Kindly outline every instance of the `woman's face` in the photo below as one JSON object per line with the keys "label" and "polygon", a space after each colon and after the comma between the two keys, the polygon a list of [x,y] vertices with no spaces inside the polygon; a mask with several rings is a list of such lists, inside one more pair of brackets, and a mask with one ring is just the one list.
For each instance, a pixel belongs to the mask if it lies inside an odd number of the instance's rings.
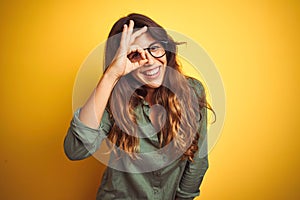
{"label": "woman's face", "polygon": [[[143,84],[150,88],[157,88],[161,86],[163,81],[166,69],[167,63],[167,61],[166,54],[159,58],[156,58],[151,55],[148,50],[145,50],[147,60],[149,60],[145,64],[136,70],[132,72],[131,73],[135,79],[136,79]],[[151,54],[155,55],[157,51],[161,51],[156,49],[158,49],[163,48],[161,44],[159,43],[154,39],[146,32],[141,35],[135,39],[133,45],[136,45],[144,49],[151,47],[150,52],[152,49],[153,53]],[[158,55],[160,54],[159,52]]]}

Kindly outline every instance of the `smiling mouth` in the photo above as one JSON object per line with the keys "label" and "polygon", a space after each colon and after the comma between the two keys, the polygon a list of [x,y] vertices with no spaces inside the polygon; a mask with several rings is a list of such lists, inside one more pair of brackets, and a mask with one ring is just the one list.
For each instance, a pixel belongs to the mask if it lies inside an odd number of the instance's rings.
{"label": "smiling mouth", "polygon": [[146,77],[153,78],[157,76],[158,75],[159,75],[160,70],[160,66],[157,67],[153,69],[142,72],[142,74],[146,76]]}

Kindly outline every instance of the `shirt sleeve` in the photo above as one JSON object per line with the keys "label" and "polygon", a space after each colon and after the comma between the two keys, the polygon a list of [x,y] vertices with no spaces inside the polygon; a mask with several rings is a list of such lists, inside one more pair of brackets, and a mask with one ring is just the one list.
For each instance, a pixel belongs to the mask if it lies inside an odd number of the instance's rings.
{"label": "shirt sleeve", "polygon": [[80,160],[88,157],[97,151],[103,139],[105,139],[111,129],[113,123],[106,108],[104,112],[99,126],[96,130],[87,126],[82,122],[81,122],[79,118],[80,108],[75,111],[75,112],[72,120],[68,129],[67,134],[64,141],[64,149],[65,153],[70,160]]}
{"label": "shirt sleeve", "polygon": [[[187,161],[185,168],[176,193],[176,199],[181,200],[194,199],[194,197],[199,196],[200,192],[199,188],[202,182],[204,176],[208,168],[207,135],[207,108],[203,107],[200,112],[202,117],[199,123],[199,131],[200,135],[198,143],[199,150],[197,152],[194,157],[194,162]],[[204,91],[202,84],[198,81],[196,81],[196,91],[197,95],[203,95]]]}

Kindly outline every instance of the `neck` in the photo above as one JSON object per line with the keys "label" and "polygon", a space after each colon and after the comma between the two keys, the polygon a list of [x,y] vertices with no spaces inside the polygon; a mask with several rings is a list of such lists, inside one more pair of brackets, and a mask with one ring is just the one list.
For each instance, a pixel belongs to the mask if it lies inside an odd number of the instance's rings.
{"label": "neck", "polygon": [[153,94],[155,89],[151,88],[150,88],[148,89],[147,90],[147,94],[145,98],[145,101],[149,103],[150,106],[152,106],[154,102],[153,101]]}

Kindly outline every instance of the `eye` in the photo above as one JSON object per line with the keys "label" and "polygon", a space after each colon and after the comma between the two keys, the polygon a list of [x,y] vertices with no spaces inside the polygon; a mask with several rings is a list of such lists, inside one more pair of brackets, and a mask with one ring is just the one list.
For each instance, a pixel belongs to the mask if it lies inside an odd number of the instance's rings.
{"label": "eye", "polygon": [[154,45],[150,47],[149,48],[151,52],[155,52],[161,49],[162,47],[158,45]]}
{"label": "eye", "polygon": [[137,52],[133,52],[131,53],[127,56],[130,61],[131,59],[131,61],[140,59],[140,54]]}

